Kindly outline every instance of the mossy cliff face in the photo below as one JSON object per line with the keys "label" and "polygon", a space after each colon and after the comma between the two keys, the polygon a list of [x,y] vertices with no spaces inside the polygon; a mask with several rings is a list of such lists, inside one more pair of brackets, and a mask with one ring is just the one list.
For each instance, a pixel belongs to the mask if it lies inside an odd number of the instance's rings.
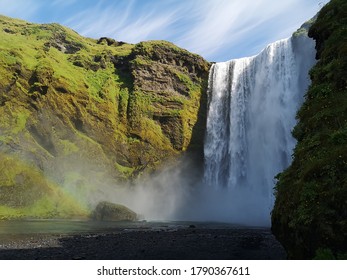
{"label": "mossy cliff face", "polygon": [[298,113],[299,122],[293,133],[298,141],[294,154],[294,160],[290,167],[280,175],[276,188],[276,200],[272,216],[272,231],[287,250],[289,258],[323,258],[327,257],[346,258],[347,246],[346,238],[347,228],[347,28],[347,1],[331,0],[320,12],[316,21],[309,30],[309,36],[316,40],[317,57],[318,63],[310,72],[312,83],[307,93],[306,100]]}
{"label": "mossy cliff face", "polygon": [[[209,65],[204,59],[177,47],[170,43],[161,41],[145,42],[133,45],[106,38],[95,40],[82,37],[73,31],[56,24],[43,25],[33,24],[0,16],[0,152],[3,159],[7,159],[0,176],[0,192],[7,194],[0,199],[0,204],[15,210],[35,205],[40,199],[52,197],[51,189],[57,189],[70,200],[68,193],[84,197],[102,185],[116,185],[121,181],[136,177],[145,170],[154,170],[165,160],[178,156],[181,152],[189,150],[201,151],[204,132],[203,118],[198,119],[199,114],[204,115],[205,91]],[[11,203],[31,188],[35,188],[36,197],[32,194],[25,205]],[[31,177],[31,166],[34,178],[43,180],[41,185],[30,180],[24,180],[20,188],[15,179],[24,176]],[[48,177],[54,187],[40,187]],[[14,184],[4,184],[10,177]],[[34,215],[27,210],[27,216]]]}

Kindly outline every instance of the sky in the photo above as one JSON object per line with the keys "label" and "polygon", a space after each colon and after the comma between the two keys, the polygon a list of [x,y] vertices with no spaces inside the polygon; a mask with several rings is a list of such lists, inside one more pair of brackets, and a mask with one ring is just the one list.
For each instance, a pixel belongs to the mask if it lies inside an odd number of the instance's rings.
{"label": "sky", "polygon": [[0,14],[37,23],[58,23],[70,27],[81,35],[97,39],[105,36],[130,43],[135,43],[147,40],[167,40],[183,48],[200,55],[210,61],[218,62],[257,54],[270,43],[288,37],[306,21],[313,17],[328,0],[50,0],[0,0]]}

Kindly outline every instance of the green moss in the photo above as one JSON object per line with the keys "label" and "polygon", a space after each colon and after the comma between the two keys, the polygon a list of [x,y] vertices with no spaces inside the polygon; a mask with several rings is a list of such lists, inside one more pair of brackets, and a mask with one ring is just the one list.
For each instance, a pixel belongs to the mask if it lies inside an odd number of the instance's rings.
{"label": "green moss", "polygon": [[10,136],[5,136],[1,135],[0,138],[0,142],[2,142],[2,144],[8,144],[13,141],[13,138]]}
{"label": "green moss", "polygon": [[17,158],[11,156],[0,154],[0,168],[1,172],[0,181],[0,219],[6,219],[30,217],[41,218],[63,217],[80,216],[87,215],[87,211],[66,194],[57,186],[44,177],[42,173],[34,167],[28,164],[22,162]]}
{"label": "green moss", "polygon": [[88,210],[77,205],[72,199],[68,199],[60,197],[53,198],[51,197],[46,197],[37,201],[32,205],[27,207],[19,208],[13,208],[5,206],[0,206],[0,220],[22,219],[29,218],[47,218],[45,219],[54,218],[62,218],[83,217],[87,217],[89,214]]}
{"label": "green moss", "polygon": [[173,70],[174,74],[178,77],[179,80],[191,90],[194,86],[194,84],[190,77],[185,73],[180,72],[182,71]]}
{"label": "green moss", "polygon": [[134,67],[145,66],[151,66],[149,65],[153,64],[153,60],[152,62],[149,58],[145,57],[145,58],[140,56],[138,57],[137,57],[133,60],[131,61]]}
{"label": "green moss", "polygon": [[59,140],[59,142],[61,145],[63,150],[63,154],[64,156],[69,155],[73,153],[75,153],[79,151],[79,150],[78,146],[74,143],[68,140]]}
{"label": "green moss", "polygon": [[3,66],[3,67],[15,65],[18,61],[18,59],[15,52],[9,53],[8,50],[4,49],[6,50],[0,50],[0,55],[1,63]]}
{"label": "green moss", "polygon": [[0,120],[0,128],[6,132],[7,132],[7,138],[7,140],[9,136],[14,136],[23,131],[26,125],[26,123],[30,115],[31,114],[29,110],[24,107],[20,106],[13,106],[9,104],[4,105],[6,106],[0,107],[0,112],[2,113],[2,117]]}
{"label": "green moss", "polygon": [[[106,70],[99,70],[95,72],[89,70],[86,74],[85,79],[85,83],[88,87],[89,94],[94,98],[100,102],[106,101],[106,99],[110,100],[115,103],[118,102],[119,97],[121,89],[121,85],[118,81],[118,77],[113,74],[114,69],[108,69]],[[123,89],[123,96],[127,89]]]}
{"label": "green moss", "polygon": [[136,53],[153,55],[155,52],[157,48],[166,49],[180,53],[186,53],[190,55],[192,54],[185,50],[178,47],[172,43],[167,41],[161,40],[152,40],[150,41],[142,42],[138,44],[136,44],[134,49],[132,50]]}
{"label": "green moss", "polygon": [[120,118],[123,123],[125,123],[127,119],[127,111],[129,99],[129,93],[127,88],[120,90],[119,95],[119,103],[118,110]]}
{"label": "green moss", "polygon": [[6,220],[15,219],[19,219],[24,217],[24,214],[22,210],[20,209],[13,208],[6,206],[4,206],[0,205],[0,220]]}
{"label": "green moss", "polygon": [[[82,37],[73,31],[56,24],[48,25],[37,25],[33,24],[27,25],[22,23],[17,26],[12,18],[9,22],[17,34],[10,34],[0,31],[0,58],[1,64],[10,67],[17,64],[25,65],[28,69],[32,69],[36,68],[37,75],[39,79],[49,76],[56,80],[56,84],[63,85],[70,92],[85,91],[87,86],[87,91],[92,97],[100,100],[99,94],[102,95],[103,85],[107,78],[114,75],[115,70],[113,64],[105,61],[101,56],[105,69],[98,70],[101,62],[95,62],[94,60],[100,53],[111,56],[124,56],[130,54],[134,45],[125,44],[113,48],[105,46],[97,45],[88,39]],[[43,52],[42,49],[46,43],[55,42],[54,40],[64,40],[59,37],[65,38],[66,44],[71,44],[80,48],[75,54],[68,55],[54,47],[50,47]],[[40,81],[42,85],[48,85]],[[85,85],[80,83],[84,81]],[[115,81],[118,78],[114,77]]]}
{"label": "green moss", "polygon": [[126,179],[127,179],[131,177],[134,171],[134,168],[130,167],[123,166],[119,164],[116,161],[115,166],[116,170],[122,174],[125,180]]}
{"label": "green moss", "polygon": [[119,56],[129,56],[131,53],[134,47],[134,45],[130,44],[122,44],[122,45],[115,47],[116,55]]}
{"label": "green moss", "polygon": [[17,113],[16,116],[16,125],[13,129],[13,134],[17,134],[18,133],[24,129],[28,118],[30,116],[30,112],[28,110],[24,110],[22,111]]}
{"label": "green moss", "polygon": [[45,197],[35,202],[32,206],[22,209],[23,213],[22,215],[24,216],[36,218],[64,218],[79,217],[83,217],[81,216],[87,217],[88,211],[77,205],[75,201],[72,199],[62,195],[58,195],[55,197]]}
{"label": "green moss", "polygon": [[335,258],[335,257],[331,250],[329,249],[319,248],[318,250],[317,248],[316,254],[314,258],[316,260],[334,260]]}
{"label": "green moss", "polygon": [[346,217],[347,209],[347,100],[347,76],[346,51],[347,33],[345,29],[347,22],[347,16],[345,12],[347,8],[347,2],[339,0],[331,0],[319,13],[317,19],[309,31],[309,36],[313,37],[316,41],[317,56],[319,60],[310,73],[312,84],[308,90],[305,102],[298,112],[299,121],[292,134],[298,139],[291,166],[278,177],[279,181],[276,186],[276,200],[272,216],[272,224],[273,232],[287,250],[289,258],[331,258],[340,254],[344,255],[347,251],[345,236],[347,229]]}
{"label": "green moss", "polygon": [[[74,212],[73,204],[82,214],[86,196],[103,183],[105,177],[110,178],[110,185],[117,184],[117,180],[133,179],[142,172],[152,171],[166,159],[175,156],[190,145],[202,95],[209,64],[202,58],[165,41],[153,41],[136,44],[97,44],[96,40],[80,36],[74,31],[56,24],[33,24],[0,16],[0,65],[0,116],[0,144],[2,149],[9,152],[10,168],[0,174],[2,193],[0,204],[9,213],[1,217],[45,217],[64,216]],[[70,162],[81,161],[95,170],[88,173],[74,168]],[[156,85],[150,82],[144,85],[148,73],[157,81]],[[37,167],[46,171],[58,185],[47,179]],[[21,157],[31,160],[30,168],[22,164]],[[14,164],[13,154],[18,154],[19,165]],[[70,203],[69,194],[75,197]]]}

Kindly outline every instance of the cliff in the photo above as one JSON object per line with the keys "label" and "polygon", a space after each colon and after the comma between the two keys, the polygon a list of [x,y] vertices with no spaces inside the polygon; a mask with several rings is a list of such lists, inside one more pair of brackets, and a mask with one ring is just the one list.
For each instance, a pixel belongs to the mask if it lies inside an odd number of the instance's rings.
{"label": "cliff", "polygon": [[199,56],[182,49],[168,42],[160,41],[144,42],[134,45],[107,38],[96,40],[82,37],[73,31],[57,24],[35,24],[0,16],[0,218],[33,217],[64,217],[74,215],[84,215],[89,211],[82,197],[103,185],[116,185],[120,182],[137,177],[143,172],[148,172],[159,167],[164,160],[173,159],[184,152],[190,152],[201,156],[204,131],[204,112],[206,104],[206,92],[209,63]]}
{"label": "cliff", "polygon": [[318,63],[310,72],[312,83],[306,95],[306,99],[297,116],[299,121],[293,132],[298,142],[294,152],[294,158],[290,167],[278,176],[278,182],[276,188],[276,200],[272,215],[272,229],[274,234],[287,250],[289,258],[301,259],[312,258],[346,258],[347,246],[346,238],[347,226],[347,35],[346,31],[347,21],[347,2],[340,0],[331,0],[319,13],[317,19],[309,31],[309,36],[316,40],[316,46]]}

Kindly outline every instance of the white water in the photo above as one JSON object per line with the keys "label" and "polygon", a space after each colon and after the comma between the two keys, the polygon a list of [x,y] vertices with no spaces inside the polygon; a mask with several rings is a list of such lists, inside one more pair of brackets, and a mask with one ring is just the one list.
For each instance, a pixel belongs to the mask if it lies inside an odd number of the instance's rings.
{"label": "white water", "polygon": [[177,167],[168,168],[146,180],[139,181],[131,188],[126,186],[115,189],[112,184],[109,188],[104,188],[93,196],[95,204],[102,199],[126,205],[148,220],[213,221],[235,223],[254,226],[270,226],[270,213],[273,206],[273,189],[275,182],[274,176],[290,164],[292,151],[295,145],[295,141],[290,133],[296,122],[295,115],[302,102],[309,83],[308,72],[314,63],[314,42],[305,36],[290,39],[282,40],[270,45],[257,56],[215,64],[210,70],[208,116],[204,151],[205,155],[205,171],[203,187],[194,185],[195,175],[187,158]]}
{"label": "white water", "polygon": [[296,142],[292,136],[291,131],[296,123],[296,113],[303,101],[303,97],[309,84],[308,72],[315,62],[314,57],[315,53],[313,41],[304,36],[274,42],[256,56],[228,61],[214,64],[210,70],[209,83],[209,102],[207,122],[207,131],[204,148],[205,160],[205,171],[204,180],[207,187],[203,195],[205,207],[201,214],[207,219],[232,222],[253,225],[270,225],[270,213],[273,207],[273,188],[275,184],[275,176],[290,164],[292,152]]}

